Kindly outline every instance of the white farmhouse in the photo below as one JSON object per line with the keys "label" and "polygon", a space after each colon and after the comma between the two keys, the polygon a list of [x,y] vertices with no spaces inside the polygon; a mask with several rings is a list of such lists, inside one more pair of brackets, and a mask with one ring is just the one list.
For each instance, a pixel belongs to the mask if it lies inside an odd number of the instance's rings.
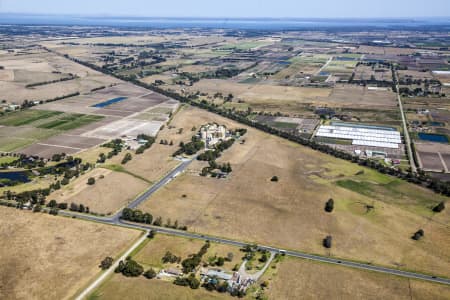
{"label": "white farmhouse", "polygon": [[201,139],[205,142],[205,147],[209,148],[221,141],[226,140],[227,136],[227,130],[225,126],[216,124],[217,123],[212,123],[214,124],[208,124],[201,127],[200,131],[200,135]]}

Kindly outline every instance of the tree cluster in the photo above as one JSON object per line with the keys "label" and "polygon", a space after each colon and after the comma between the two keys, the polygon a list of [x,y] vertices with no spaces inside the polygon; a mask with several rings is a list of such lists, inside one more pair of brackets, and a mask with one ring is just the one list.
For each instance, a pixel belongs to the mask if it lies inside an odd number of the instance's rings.
{"label": "tree cluster", "polygon": [[203,256],[207,251],[210,246],[210,244],[208,240],[202,247],[199,251],[198,253],[194,254],[187,258],[182,261],[183,271],[185,273],[189,273],[193,271],[200,263]]}
{"label": "tree cluster", "polygon": [[179,263],[181,261],[181,257],[179,257],[173,254],[169,251],[167,251],[163,257],[162,260],[163,263]]}
{"label": "tree cluster", "polygon": [[121,162],[121,164],[125,164],[131,160],[132,158],[131,152],[130,154],[128,151],[128,154],[127,152]]}
{"label": "tree cluster", "polygon": [[174,281],[173,283],[176,285],[184,286],[188,286],[192,289],[198,289],[200,286],[200,281],[196,278],[194,274],[190,274],[189,276],[185,277],[177,277]]}
{"label": "tree cluster", "polygon": [[135,222],[139,223],[152,224],[153,218],[153,216],[149,213],[144,213],[140,210],[136,209],[137,210],[134,210],[130,208],[125,208],[122,212],[121,218],[128,221]]}
{"label": "tree cluster", "polygon": [[137,277],[141,275],[144,271],[144,268],[138,263],[129,257],[124,261],[126,262],[120,261],[119,264],[115,269],[115,273],[122,273],[124,276],[129,277]]}
{"label": "tree cluster", "polygon": [[184,153],[188,155],[192,155],[196,153],[200,150],[204,148],[204,142],[199,138],[195,136],[193,136],[191,140],[191,142],[184,144],[186,143],[181,142],[180,145],[180,149],[177,150],[173,155],[174,157],[180,155]]}

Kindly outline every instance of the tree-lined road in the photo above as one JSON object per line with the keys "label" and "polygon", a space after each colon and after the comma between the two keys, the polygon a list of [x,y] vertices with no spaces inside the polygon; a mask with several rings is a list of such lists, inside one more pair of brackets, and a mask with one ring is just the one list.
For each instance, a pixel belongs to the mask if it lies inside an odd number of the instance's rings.
{"label": "tree-lined road", "polygon": [[[408,129],[405,113],[404,113],[402,101],[399,88],[399,84],[398,83],[396,84],[397,94],[398,104],[402,119],[403,129],[406,147],[407,152],[411,170],[414,173],[418,172],[417,171],[416,165],[414,160],[413,149],[412,151],[411,141]],[[397,83],[398,81],[398,76],[397,72],[394,72],[396,79]]]}
{"label": "tree-lined road", "polygon": [[[344,266],[353,268],[366,270],[415,279],[450,285],[450,279],[435,276],[378,266],[367,263],[362,263],[346,260],[305,253],[300,251],[286,250],[270,246],[262,245],[257,245],[258,249],[265,250],[290,256],[320,262]],[[211,236],[190,232],[145,224],[140,224],[128,222],[121,219],[121,211],[109,218],[96,216],[68,211],[59,211],[60,215],[98,222],[105,224],[120,226],[138,230],[153,231],[169,235],[194,239],[204,240],[241,247],[248,245],[250,243],[224,238]],[[183,172],[196,157],[184,161],[146,191],[126,206],[133,209],[137,207],[143,202],[147,200],[158,190],[165,185],[169,183],[176,177]],[[90,293],[106,276],[101,275],[89,288],[89,291],[83,291],[83,298]],[[135,243],[132,248],[137,247]]]}

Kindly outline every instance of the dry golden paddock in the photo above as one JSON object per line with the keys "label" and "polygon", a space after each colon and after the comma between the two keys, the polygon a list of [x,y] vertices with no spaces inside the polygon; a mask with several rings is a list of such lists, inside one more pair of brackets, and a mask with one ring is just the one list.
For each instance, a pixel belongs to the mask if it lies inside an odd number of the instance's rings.
{"label": "dry golden paddock", "polygon": [[[149,185],[148,183],[131,175],[120,172],[115,172],[107,169],[97,168],[74,180],[67,185],[56,191],[50,194],[49,199],[53,199],[59,202],[82,204],[89,207],[91,212],[106,214],[112,214],[133,200],[139,194],[145,190]],[[94,185],[88,185],[87,180],[92,177],[97,181]]]}
{"label": "dry golden paddock", "polygon": [[[438,202],[446,199],[430,191],[335,158],[250,128],[243,144],[236,143],[221,156],[219,162],[230,162],[234,171],[229,178],[222,180],[197,176],[205,163],[194,162],[186,172],[158,191],[147,201],[141,205],[142,210],[176,221],[193,231],[298,250],[373,263],[398,268],[450,276],[450,210],[434,216],[430,209]],[[207,112],[188,107],[176,116],[174,122],[198,126],[213,121],[236,128],[243,126]],[[333,235],[333,247],[330,252],[322,247],[322,239],[327,235]],[[335,201],[335,211],[330,214],[324,212],[324,204],[331,196]],[[418,242],[411,239],[412,234],[420,228],[425,231],[425,238]],[[270,177],[279,176],[279,183],[271,182]],[[367,205],[375,207],[368,211]],[[363,170],[364,174],[354,175]]]}
{"label": "dry golden paddock", "polygon": [[107,256],[116,257],[130,247],[134,240],[140,235],[139,231],[61,217],[57,217],[46,214],[28,212],[0,206],[0,262],[0,299],[67,299],[71,297],[80,289],[86,286],[101,271],[98,267],[100,261]]}
{"label": "dry golden paddock", "polygon": [[339,266],[318,263],[309,261],[290,258],[286,258],[285,260],[278,264],[277,268],[268,272],[261,280],[268,280],[270,286],[264,293],[271,299],[388,299],[411,300],[425,299],[442,300],[450,298],[450,288],[447,286],[382,274],[346,268]]}

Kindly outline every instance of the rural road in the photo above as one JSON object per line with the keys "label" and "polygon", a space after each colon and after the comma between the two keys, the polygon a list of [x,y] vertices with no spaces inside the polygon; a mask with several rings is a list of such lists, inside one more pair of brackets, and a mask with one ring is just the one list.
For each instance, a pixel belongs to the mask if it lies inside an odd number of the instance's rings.
{"label": "rural road", "polygon": [[265,272],[269,266],[275,256],[276,253],[272,251],[271,253],[270,251],[270,256],[266,263],[262,269],[256,273],[252,274],[248,274],[246,270],[246,265],[248,261],[246,260],[242,263],[238,271],[240,275],[246,278],[251,278],[252,280],[257,281]]}
{"label": "rural road", "polygon": [[[340,259],[310,254],[298,251],[286,250],[269,246],[261,245],[257,245],[258,249],[270,251],[272,253],[280,253],[289,256],[320,262],[344,266],[353,268],[366,270],[415,279],[450,285],[450,279],[429,275],[373,265],[368,263],[361,263]],[[211,236],[195,233],[145,224],[139,224],[127,222],[120,219],[121,212],[116,213],[115,215],[109,218],[95,216],[68,211],[59,211],[60,215],[107,224],[148,231],[150,230],[169,235],[183,237],[191,239],[208,240],[213,242],[231,245],[239,247],[244,247],[250,243],[245,242],[218,237]],[[184,171],[195,158],[195,157],[184,161],[146,191],[130,203],[127,208],[137,208],[142,202],[147,200],[153,194],[162,187],[167,184]],[[85,297],[95,289],[108,275],[114,269],[112,266],[108,271],[104,273],[98,278],[85,290],[77,297],[77,300]],[[126,253],[130,253],[140,243],[135,243]]]}
{"label": "rural road", "polygon": [[[259,249],[275,252],[294,257],[306,259],[314,261],[340,265],[353,268],[366,270],[393,275],[450,285],[450,279],[435,276],[378,266],[350,261],[305,253],[298,251],[285,250],[269,246],[258,245]],[[210,236],[167,228],[153,226],[151,225],[126,223],[120,219],[121,212],[116,213],[112,218],[105,218],[84,214],[80,214],[68,211],[60,211],[59,214],[66,216],[113,225],[117,225],[130,228],[145,230],[151,230],[170,235],[215,242],[242,247],[249,243],[223,238]],[[128,205],[129,208],[136,208],[140,204],[147,199],[160,188],[167,184],[179,174],[184,171],[189,164],[195,159],[195,157],[190,160],[184,161],[177,167]],[[410,160],[412,172],[416,172],[416,167],[413,160],[411,144],[407,126],[400,95],[397,86],[397,91],[399,103],[399,108],[401,112],[407,149]],[[106,277],[99,277],[95,282],[94,286],[91,291]],[[89,292],[84,291],[82,295],[87,295]],[[327,65],[332,61],[332,57],[326,64]],[[78,296],[77,299],[82,299]]]}
{"label": "rural road", "polygon": [[78,295],[75,299],[77,300],[81,300],[88,296],[91,292],[93,292],[98,285],[104,280],[115,270],[118,265],[120,261],[124,260],[147,238],[147,234],[143,234],[141,238],[134,243],[121,257],[116,260],[110,268],[103,272],[100,276]]}
{"label": "rural road", "polygon": [[[403,106],[400,93],[399,91],[399,87],[398,82],[396,86],[397,90],[397,95],[399,106],[400,111],[402,119],[403,128],[405,140],[406,147],[410,164],[411,170],[414,173],[418,172],[417,171],[416,165],[415,165],[413,153],[411,145],[411,141],[409,133],[405,115],[403,108]],[[398,78],[397,72],[395,72],[395,76]]]}

